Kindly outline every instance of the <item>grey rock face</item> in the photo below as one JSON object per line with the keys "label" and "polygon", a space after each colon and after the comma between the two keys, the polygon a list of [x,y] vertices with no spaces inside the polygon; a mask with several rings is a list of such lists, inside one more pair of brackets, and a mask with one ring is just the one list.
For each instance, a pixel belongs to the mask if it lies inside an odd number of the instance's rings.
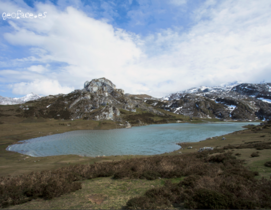
{"label": "grey rock face", "polygon": [[101,78],[97,79],[93,79],[91,82],[86,81],[84,84],[84,89],[91,93],[100,93],[104,92],[111,93],[116,89],[116,86],[109,80],[105,78]]}
{"label": "grey rock face", "polygon": [[103,108],[100,112],[100,114],[97,114],[95,117],[96,120],[115,120],[120,116],[120,112],[118,108],[110,106],[107,106]]}

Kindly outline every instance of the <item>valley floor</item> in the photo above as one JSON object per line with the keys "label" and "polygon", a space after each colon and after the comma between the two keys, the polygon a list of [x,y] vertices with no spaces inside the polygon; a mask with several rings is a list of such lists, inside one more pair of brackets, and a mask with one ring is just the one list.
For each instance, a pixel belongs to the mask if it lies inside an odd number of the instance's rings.
{"label": "valley floor", "polygon": [[[12,152],[6,151],[7,146],[22,140],[75,130],[102,129],[109,129],[118,128],[114,122],[110,121],[106,121],[102,122],[77,120],[72,122],[68,122],[48,119],[40,122],[37,121],[11,124],[0,124],[0,176],[16,176],[22,174],[26,174],[34,171],[53,170],[72,165],[83,164],[90,164],[104,162],[109,162],[135,158],[144,156],[117,156],[93,158],[74,155],[69,155],[46,157],[32,157]],[[143,195],[148,190],[157,187],[164,186],[166,179],[173,183],[179,183],[184,177],[165,179],[165,178],[153,180],[139,179],[124,179],[114,180],[109,177],[103,178],[96,178],[82,181],[82,189],[50,200],[37,199],[23,204],[7,207],[11,209],[50,209],[54,208],[59,209],[80,209],[84,208],[103,209],[111,208],[118,209],[122,208],[130,198]],[[185,143],[179,144],[183,147],[178,150],[170,153],[159,155],[164,156],[172,155],[173,156],[197,152],[201,147],[213,147],[218,149],[229,146],[229,150],[239,159],[244,160],[247,167],[253,171],[256,171],[260,174],[255,178],[259,179],[263,177],[270,179],[271,173],[271,168],[263,166],[267,161],[271,161],[271,156],[270,149],[244,148],[238,147],[238,145],[248,145],[254,142],[265,143],[271,142],[271,127],[265,126],[252,126],[245,130],[235,132],[227,135],[205,140],[195,143]],[[258,152],[259,157],[251,157],[251,153]],[[221,139],[225,136],[225,140]],[[174,209],[175,207],[169,207]]]}

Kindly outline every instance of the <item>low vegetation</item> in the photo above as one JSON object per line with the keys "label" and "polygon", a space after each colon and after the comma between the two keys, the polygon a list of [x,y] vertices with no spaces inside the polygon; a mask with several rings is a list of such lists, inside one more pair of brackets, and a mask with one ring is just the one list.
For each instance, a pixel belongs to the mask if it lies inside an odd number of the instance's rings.
{"label": "low vegetation", "polygon": [[224,149],[241,149],[250,148],[254,148],[258,150],[269,149],[271,149],[271,142],[265,142],[257,141],[255,142],[246,142],[245,144],[237,145],[231,145],[229,144],[228,146],[224,146]]}
{"label": "low vegetation", "polygon": [[37,198],[50,199],[71,192],[81,189],[81,181],[88,179],[93,179],[99,177],[112,177],[112,179],[140,179],[155,180],[161,178],[169,178],[186,177],[178,183],[165,183],[165,186],[149,190],[142,196],[133,198],[128,201],[125,208],[130,209],[146,209],[169,208],[173,206],[178,207],[201,209],[206,208],[212,209],[223,208],[232,208],[236,209],[249,208],[271,208],[271,182],[264,178],[260,180],[255,179],[258,173],[248,170],[243,164],[244,161],[237,159],[232,153],[219,150],[207,151],[182,155],[153,156],[146,158],[135,158],[128,160],[82,165],[75,165],[55,170],[36,172],[29,174],[12,177],[0,177],[0,207],[5,207],[26,202]]}
{"label": "low vegetation", "polygon": [[[202,157],[193,164],[191,166],[193,173],[186,173],[186,178],[178,183],[175,184],[169,183],[163,187],[149,190],[142,196],[131,199],[127,202],[126,209],[150,209],[167,208],[171,206],[193,209],[244,209],[267,208],[271,208],[271,182],[266,179],[258,180],[254,177],[258,174],[250,171],[243,166],[242,161],[238,160],[230,153],[226,153],[208,157]],[[195,167],[200,161],[202,168]]]}

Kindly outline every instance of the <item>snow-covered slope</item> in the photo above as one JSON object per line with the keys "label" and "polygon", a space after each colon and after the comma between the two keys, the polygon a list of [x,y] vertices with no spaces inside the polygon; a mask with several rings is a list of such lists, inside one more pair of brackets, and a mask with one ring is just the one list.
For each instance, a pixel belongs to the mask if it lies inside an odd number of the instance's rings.
{"label": "snow-covered slope", "polygon": [[29,93],[31,94],[27,94],[27,95],[20,98],[14,98],[4,97],[0,96],[0,105],[7,105],[20,104],[24,103],[28,101],[36,100],[42,97],[38,95],[33,93]]}
{"label": "snow-covered slope", "polygon": [[243,98],[247,97],[262,98],[270,98],[271,100],[271,83],[262,83],[258,84],[246,83],[232,82],[234,83],[230,83],[223,85],[210,87],[212,86],[203,86],[191,88],[183,91],[176,92],[162,98],[162,100],[177,100],[183,97],[187,94],[190,94],[200,96],[207,96],[214,99],[218,97],[229,97],[227,96],[234,97]]}
{"label": "snow-covered slope", "polygon": [[204,96],[207,94],[223,94],[227,93],[231,91],[233,87],[237,86],[242,83],[237,82],[233,82],[231,83],[223,84],[219,86],[205,86],[195,87],[185,90],[174,93],[171,94],[162,98],[164,100],[175,100],[183,97],[184,95],[189,94],[194,94],[200,96]]}
{"label": "snow-covered slope", "polygon": [[[191,88],[190,89],[171,94],[159,100],[162,102],[154,107],[164,109],[178,114],[182,114],[190,117],[209,118],[243,120],[271,119],[271,83],[260,83],[256,84],[248,83],[241,83],[235,82],[219,86],[211,87],[204,86]],[[152,100],[150,104],[155,103]]]}

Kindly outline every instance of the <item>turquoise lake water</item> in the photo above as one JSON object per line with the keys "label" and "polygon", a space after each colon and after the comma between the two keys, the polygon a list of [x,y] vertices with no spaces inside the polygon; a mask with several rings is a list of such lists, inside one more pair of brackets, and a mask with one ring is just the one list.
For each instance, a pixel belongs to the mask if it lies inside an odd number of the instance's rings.
{"label": "turquoise lake water", "polygon": [[[177,150],[181,147],[175,143],[184,142],[195,142],[206,139],[206,138],[224,135],[239,130],[243,130],[242,126],[247,125],[252,123],[210,123],[202,124],[176,123],[174,124],[167,124],[151,125],[139,127],[133,127],[129,129],[97,130],[86,130],[74,131],[26,140],[19,142],[25,142],[22,144],[16,144],[8,146],[6,150],[20,153],[36,157],[73,154],[95,157],[99,155],[104,155],[108,156],[113,155],[151,155],[160,154]],[[219,138],[218,141],[222,139]]]}

